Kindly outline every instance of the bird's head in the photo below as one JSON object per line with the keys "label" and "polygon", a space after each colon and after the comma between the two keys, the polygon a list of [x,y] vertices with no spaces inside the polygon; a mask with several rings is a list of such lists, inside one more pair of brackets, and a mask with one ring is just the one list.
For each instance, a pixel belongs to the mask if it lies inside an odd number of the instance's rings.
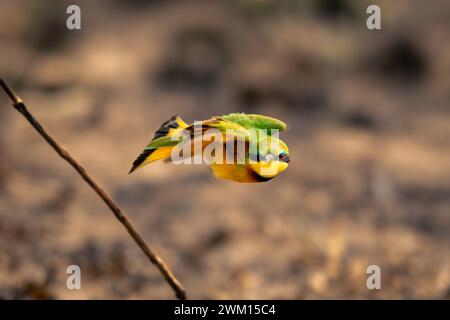
{"label": "bird's head", "polygon": [[257,161],[250,162],[251,167],[259,176],[270,179],[278,175],[282,172],[286,170],[290,161],[289,156],[289,150],[286,144],[280,139],[274,136],[268,136],[267,138],[260,140],[258,145],[256,157],[252,157]]}

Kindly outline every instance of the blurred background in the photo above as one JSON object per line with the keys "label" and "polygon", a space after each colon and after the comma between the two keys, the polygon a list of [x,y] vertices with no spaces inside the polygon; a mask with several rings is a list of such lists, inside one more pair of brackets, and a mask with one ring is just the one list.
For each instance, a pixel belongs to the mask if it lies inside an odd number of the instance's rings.
{"label": "blurred background", "polygon": [[[186,287],[189,297],[200,299],[357,299],[450,298],[450,3],[446,1],[255,0],[161,1],[13,1],[1,0],[0,5],[0,75],[13,86],[35,116],[111,194],[152,247],[163,256]],[[0,93],[0,299],[150,299],[173,298],[173,293],[106,207],[72,169],[61,160],[14,109],[4,93]],[[287,171],[268,183],[248,185],[215,179],[207,166],[180,166],[158,163],[128,176],[130,165],[162,122],[177,113],[190,122],[232,112],[259,113],[283,119],[289,126],[282,136],[290,148],[291,162]],[[371,31],[366,28],[366,7],[372,3],[381,6],[382,31]],[[72,3],[81,6],[81,32],[66,29],[66,7]],[[72,264],[82,267],[81,290],[66,290],[66,267]],[[370,264],[380,265],[382,290],[368,290],[366,268]]]}

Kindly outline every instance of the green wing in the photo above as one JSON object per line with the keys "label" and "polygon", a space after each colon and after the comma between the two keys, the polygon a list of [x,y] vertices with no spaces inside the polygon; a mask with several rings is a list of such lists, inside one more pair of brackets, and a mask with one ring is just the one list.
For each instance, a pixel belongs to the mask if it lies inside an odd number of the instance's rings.
{"label": "green wing", "polygon": [[[235,137],[239,139],[248,140],[250,134],[247,129],[238,123],[229,120],[222,117],[214,117],[208,120],[202,121],[202,128],[205,132],[208,128],[212,128],[216,129],[225,134],[230,132]],[[194,129],[192,125],[186,129],[193,131]]]}
{"label": "green wing", "polygon": [[165,136],[153,140],[150,142],[144,150],[149,150],[161,148],[161,147],[174,146],[176,145],[182,140],[181,137],[177,139],[172,139],[172,137],[170,136]]}
{"label": "green wing", "polygon": [[230,114],[226,115],[216,118],[232,122],[238,124],[246,129],[276,129],[282,131],[286,129],[286,124],[279,120],[271,117],[260,115],[255,114],[235,113]]}

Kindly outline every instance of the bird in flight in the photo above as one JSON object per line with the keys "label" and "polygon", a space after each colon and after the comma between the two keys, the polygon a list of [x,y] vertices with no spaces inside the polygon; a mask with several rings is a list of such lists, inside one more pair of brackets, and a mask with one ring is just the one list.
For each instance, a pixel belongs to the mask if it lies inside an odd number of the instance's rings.
{"label": "bird in flight", "polygon": [[232,113],[227,115],[213,117],[209,119],[188,124],[183,121],[179,116],[175,115],[161,125],[150,142],[133,163],[130,173],[146,165],[158,160],[171,161],[175,163],[191,164],[206,163],[210,166],[216,178],[242,182],[264,182],[272,179],[288,168],[289,152],[287,145],[278,137],[278,132],[285,130],[287,124],[277,119],[262,115],[239,113]]}

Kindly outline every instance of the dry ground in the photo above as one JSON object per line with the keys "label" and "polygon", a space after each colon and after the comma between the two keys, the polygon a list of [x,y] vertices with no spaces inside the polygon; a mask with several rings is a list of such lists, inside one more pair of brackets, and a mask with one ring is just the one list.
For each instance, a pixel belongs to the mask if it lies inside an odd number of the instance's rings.
{"label": "dry ground", "polygon": [[[342,298],[450,298],[450,42],[450,7],[448,1],[377,1],[382,7],[383,31],[368,31],[365,27],[365,1],[152,1],[148,4],[135,0],[125,4],[119,0],[108,2],[81,1],[83,31],[70,32],[65,29],[65,1],[0,1],[0,74],[14,86],[34,114],[107,189],[127,213],[147,241],[169,262],[192,298],[279,299]],[[0,298],[76,298],[172,298],[173,294],[101,202],[65,162],[61,161],[1,95],[0,103]],[[177,113],[189,122],[235,111],[261,113],[278,117],[288,123],[289,130],[282,134],[291,151],[291,164],[285,173],[269,183],[250,185],[215,180],[207,167],[157,164],[127,176],[128,168],[162,121]],[[72,263],[82,268],[82,291],[65,289],[65,268]],[[382,290],[372,292],[366,288],[366,267],[372,263],[382,267]]]}

